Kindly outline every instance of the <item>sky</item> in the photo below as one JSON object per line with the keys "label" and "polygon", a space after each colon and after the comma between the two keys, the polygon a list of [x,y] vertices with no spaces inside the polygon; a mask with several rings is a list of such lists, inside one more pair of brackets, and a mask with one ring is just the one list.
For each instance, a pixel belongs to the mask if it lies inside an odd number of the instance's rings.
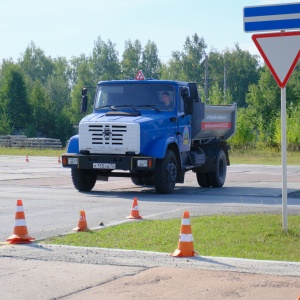
{"label": "sky", "polygon": [[115,45],[120,57],[124,50],[125,41],[129,40],[134,41],[138,39],[144,47],[149,40],[157,45],[159,57],[164,63],[171,59],[173,51],[183,51],[183,46],[187,36],[192,37],[195,33],[204,39],[207,46],[207,52],[214,50],[221,51],[234,49],[237,43],[242,50],[247,50],[252,54],[259,54],[251,38],[252,33],[245,33],[243,29],[243,7],[285,3],[290,3],[294,1],[286,0],[185,0],[53,0],[49,1],[35,0],[0,0],[1,13],[0,24],[0,61],[11,58],[17,62],[31,42],[44,51],[45,55],[53,58],[64,57],[68,59],[84,54],[88,57],[92,52],[95,42],[99,37],[105,42],[110,41]]}

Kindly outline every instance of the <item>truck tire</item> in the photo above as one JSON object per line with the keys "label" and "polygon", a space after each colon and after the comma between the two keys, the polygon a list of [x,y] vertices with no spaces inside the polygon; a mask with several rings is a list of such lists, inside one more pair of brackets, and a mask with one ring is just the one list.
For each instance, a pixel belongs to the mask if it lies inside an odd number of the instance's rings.
{"label": "truck tire", "polygon": [[71,169],[71,174],[74,187],[79,191],[91,191],[95,185],[97,177],[97,176],[95,172],[91,170],[81,169]]}
{"label": "truck tire", "polygon": [[210,174],[208,173],[198,172],[196,173],[197,179],[197,183],[198,181],[199,186],[204,187],[209,187],[211,186],[210,179]]}
{"label": "truck tire", "polygon": [[143,179],[142,178],[132,177],[131,178],[132,183],[138,186],[140,186],[144,185]]}
{"label": "truck tire", "polygon": [[224,185],[226,177],[227,169],[227,161],[225,153],[223,149],[221,148],[219,148],[215,166],[215,171],[210,173],[209,174],[210,182],[213,188],[214,187],[221,187]]}
{"label": "truck tire", "polygon": [[165,194],[169,194],[173,192],[175,187],[177,176],[177,161],[176,156],[172,150],[167,150],[165,157],[162,159],[157,159],[156,164],[155,173],[153,177],[153,182],[155,189],[157,193]]}

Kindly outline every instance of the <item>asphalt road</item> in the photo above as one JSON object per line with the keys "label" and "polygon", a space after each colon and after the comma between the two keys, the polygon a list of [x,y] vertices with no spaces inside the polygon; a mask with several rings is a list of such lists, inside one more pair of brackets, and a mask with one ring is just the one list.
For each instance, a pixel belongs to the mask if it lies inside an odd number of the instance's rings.
{"label": "asphalt road", "polygon": [[[133,198],[137,196],[140,215],[145,219],[181,218],[183,211],[188,210],[191,216],[214,214],[265,212],[281,213],[281,167],[253,165],[234,165],[229,167],[225,187],[218,189],[199,188],[194,173],[186,174],[186,184],[178,184],[173,195],[157,195],[152,187],[135,187],[128,178],[118,178],[98,183],[91,193],[79,193],[73,188],[70,176],[70,170],[62,168],[57,158],[41,157],[29,157],[29,162],[23,157],[0,156],[0,193],[1,197],[0,220],[0,278],[1,284],[0,299],[133,299],[137,298],[150,299],[265,299],[266,295],[271,299],[296,299],[300,292],[300,263],[244,260],[232,258],[204,257],[200,253],[198,257],[177,259],[166,253],[158,253],[92,248],[82,248],[46,245],[6,245],[5,240],[12,234],[17,199],[23,200],[27,226],[30,235],[38,239],[71,232],[77,225],[80,210],[85,210],[89,228],[97,229],[101,221],[107,226],[130,221],[125,217],[130,214]],[[300,214],[300,166],[288,166],[288,214]]]}

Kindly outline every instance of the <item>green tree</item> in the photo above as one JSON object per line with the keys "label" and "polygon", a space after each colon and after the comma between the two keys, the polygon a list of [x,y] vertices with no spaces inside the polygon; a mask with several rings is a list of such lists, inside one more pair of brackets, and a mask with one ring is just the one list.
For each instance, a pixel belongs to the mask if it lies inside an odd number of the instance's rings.
{"label": "green tree", "polygon": [[249,92],[246,99],[248,106],[249,113],[253,116],[253,123],[258,132],[259,140],[263,147],[268,146],[274,146],[275,142],[274,136],[276,129],[276,119],[280,114],[280,90],[267,67],[265,66],[261,72],[261,76],[257,85],[249,85]]}
{"label": "green tree", "polygon": [[185,81],[190,81],[198,83],[202,82],[202,78],[204,77],[205,64],[204,60],[205,56],[205,50],[207,46],[205,42],[203,37],[200,38],[196,33],[190,38],[189,36],[187,37],[183,47],[185,49],[182,51],[174,51],[172,54],[172,58],[169,62],[169,74],[164,73],[164,76],[168,76],[172,79],[180,80]]}
{"label": "green tree", "polygon": [[25,84],[24,76],[20,67],[15,64],[10,62],[5,64],[2,69],[1,75],[0,86],[0,97],[1,101],[0,107],[1,119],[5,124],[9,124],[15,129],[19,130],[23,129],[27,126],[28,120],[30,116],[30,108],[27,97],[27,92]]}
{"label": "green tree", "polygon": [[229,140],[230,145],[237,148],[245,148],[250,147],[251,149],[254,145],[256,140],[256,137],[254,125],[252,121],[254,116],[250,114],[248,109],[244,108],[239,108],[237,114],[237,123],[236,132],[234,136]]}
{"label": "green tree", "polygon": [[209,96],[208,103],[210,104],[217,105],[221,105],[228,104],[232,103],[232,98],[228,89],[224,94],[224,91],[219,87],[218,83],[215,83],[209,92]]}
{"label": "green tree", "polygon": [[56,115],[55,120],[55,133],[53,137],[56,138],[60,139],[63,145],[64,146],[65,146],[70,137],[75,134],[75,129],[71,121],[70,109],[66,107],[65,107]]}
{"label": "green tree", "polygon": [[[71,94],[71,102],[70,113],[71,111],[70,117],[70,121],[72,125],[73,126],[77,126],[82,118],[84,116],[79,112],[81,111],[80,106],[81,108],[81,95],[82,87],[86,86],[84,82],[82,80],[78,80],[77,84],[73,87]],[[94,91],[95,90],[90,88],[89,90],[88,88],[88,99],[89,99],[88,103],[87,112],[90,113],[92,109],[91,106],[91,102],[93,98],[91,95],[93,95]]]}
{"label": "green tree", "polygon": [[142,55],[141,68],[145,77],[148,78],[153,78],[157,79],[160,78],[161,61],[158,57],[158,50],[156,45],[154,42],[148,41],[144,48],[142,52]]}
{"label": "green tree", "polygon": [[142,69],[141,64],[142,49],[141,42],[138,40],[133,41],[135,42],[131,42],[131,40],[127,40],[126,42],[125,40],[125,49],[122,56],[121,66],[122,72],[122,78],[134,78],[136,74],[139,69]]}
{"label": "green tree", "polygon": [[33,82],[39,80],[43,84],[45,84],[48,76],[52,74],[55,68],[54,64],[51,58],[46,56],[43,50],[35,46],[34,42],[31,42],[24,52],[23,57],[19,60],[19,64],[24,71],[24,72]]}
{"label": "green tree", "polygon": [[286,86],[286,95],[287,105],[288,109],[290,106],[292,109],[300,103],[300,84],[299,86],[300,78],[300,65],[298,64],[292,74]]}
{"label": "green tree", "polygon": [[71,93],[70,84],[70,73],[71,75],[70,67],[67,62],[65,58],[59,58],[54,60],[54,69],[52,74],[48,76],[47,80],[44,86],[47,92],[48,96],[51,101],[53,105],[54,113],[57,114],[66,106],[70,106],[70,91]]}
{"label": "green tree", "polygon": [[32,123],[31,131],[33,127],[35,130],[35,135],[37,136],[42,135],[40,136],[52,137],[54,136],[55,128],[53,108],[53,104],[50,99],[45,88],[42,86],[41,82],[37,80],[33,84],[30,96],[30,103],[32,112],[31,117],[31,125]]}
{"label": "green tree", "polygon": [[217,82],[220,87],[222,86],[225,92],[229,90],[233,100],[237,103],[238,107],[246,107],[246,94],[248,93],[250,84],[257,84],[259,79],[259,62],[258,57],[240,49],[237,43],[232,51],[227,50],[221,53],[213,51],[209,54],[208,66],[211,87]]}
{"label": "green tree", "polygon": [[90,65],[93,76],[93,82],[95,83],[101,80],[107,80],[118,79],[120,76],[120,64],[118,58],[118,53],[116,50],[116,45],[109,40],[105,43],[100,37],[94,42],[94,46],[90,60]]}
{"label": "green tree", "polygon": [[0,135],[8,135],[13,134],[13,128],[12,126],[9,118],[5,111],[1,111],[0,116]]}
{"label": "green tree", "polygon": [[96,84],[93,80],[93,74],[91,68],[89,60],[91,59],[83,54],[82,54],[78,57],[72,57],[70,61],[69,60],[70,74],[70,75],[69,81],[71,89],[78,81],[79,80],[83,80],[81,81],[86,82],[86,85]]}

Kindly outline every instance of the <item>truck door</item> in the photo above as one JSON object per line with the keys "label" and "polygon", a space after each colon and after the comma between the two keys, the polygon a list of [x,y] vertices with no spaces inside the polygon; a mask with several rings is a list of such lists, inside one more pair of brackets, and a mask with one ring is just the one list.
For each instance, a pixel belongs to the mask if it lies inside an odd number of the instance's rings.
{"label": "truck door", "polygon": [[178,128],[177,135],[178,143],[180,152],[190,151],[191,141],[191,116],[189,115],[185,115],[184,112],[184,103],[180,93],[180,89],[179,87],[178,99],[177,104],[178,102],[177,109],[177,130]]}

